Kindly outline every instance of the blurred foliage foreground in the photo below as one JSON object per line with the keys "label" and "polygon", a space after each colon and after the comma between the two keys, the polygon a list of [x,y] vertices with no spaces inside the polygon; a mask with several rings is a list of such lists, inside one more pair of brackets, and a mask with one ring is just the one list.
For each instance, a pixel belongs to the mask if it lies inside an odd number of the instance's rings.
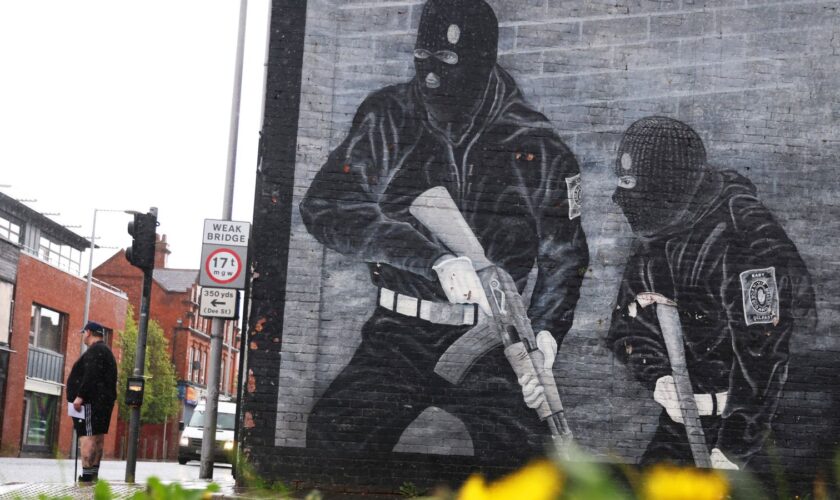
{"label": "blurred foliage foreground", "polygon": [[[425,495],[412,483],[407,482],[398,490],[403,497],[431,500],[717,500],[725,499],[742,500],[762,499],[827,500],[835,498],[824,481],[818,479],[807,494],[801,495],[790,494],[782,477],[777,478],[770,493],[748,472],[700,469],[662,464],[643,470],[631,466],[597,463],[580,454],[574,454],[571,460],[558,458],[535,461],[512,473],[495,481],[488,481],[479,474],[472,475],[456,491],[443,487]],[[330,497],[315,490],[309,492],[293,491],[281,482],[261,480],[247,461],[239,461],[241,478],[246,488],[241,492],[242,498],[289,498],[316,500]],[[163,485],[157,478],[150,478],[145,491],[133,495],[132,500],[194,500],[214,498],[220,494],[218,486],[211,483],[203,490],[189,490],[176,483]],[[114,497],[107,482],[101,481],[92,489],[95,500],[110,500]],[[840,479],[840,453],[834,461],[835,479]],[[42,495],[41,500],[55,500]]]}
{"label": "blurred foliage foreground", "polygon": [[[836,497],[829,492],[829,486],[823,479],[816,480],[807,493],[798,495],[791,493],[783,474],[778,474],[769,485],[760,483],[750,472],[694,468],[662,464],[645,469],[627,465],[606,464],[590,461],[584,456],[579,455],[570,460],[557,459],[536,461],[513,473],[496,481],[488,482],[480,475],[473,475],[456,491],[441,489],[426,498],[430,500],[650,500],[718,500],[723,499],[744,500],[761,499],[828,500]],[[840,479],[840,453],[833,466],[836,479]]]}

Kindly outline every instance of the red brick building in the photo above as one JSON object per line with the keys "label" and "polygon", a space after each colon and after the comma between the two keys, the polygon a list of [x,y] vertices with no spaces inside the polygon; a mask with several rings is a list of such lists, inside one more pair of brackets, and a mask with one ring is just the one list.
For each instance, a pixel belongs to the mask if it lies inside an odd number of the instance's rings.
{"label": "red brick building", "polygon": [[[83,327],[87,280],[79,275],[82,251],[90,246],[87,240],[26,206],[0,193],[0,311],[11,311],[0,317],[0,450],[1,455],[69,456],[72,445],[72,424],[67,415],[64,382],[81,351],[81,336],[78,332]],[[91,287],[90,318],[107,328],[106,342],[113,347],[115,356],[120,357],[113,333],[124,329],[128,298],[125,293],[104,283],[94,282]],[[116,455],[116,412],[113,413],[111,431],[106,438],[105,453],[109,458]]]}
{"label": "red brick building", "polygon": [[[165,426],[161,425],[147,425],[142,429],[138,457],[152,459],[176,459],[179,433],[177,422],[181,419],[188,421],[197,402],[205,394],[210,345],[210,320],[198,316],[198,299],[200,291],[198,284],[198,269],[172,269],[166,267],[167,257],[170,253],[165,235],[157,237],[155,263],[150,304],[150,317],[162,327],[168,342],[178,382],[179,394],[182,403],[180,415]],[[94,278],[113,284],[126,292],[136,315],[139,310],[143,277],[142,272],[128,263],[123,251],[119,251],[93,271]],[[237,371],[239,357],[238,342],[239,331],[235,321],[225,321],[220,390],[222,394],[235,395]]]}

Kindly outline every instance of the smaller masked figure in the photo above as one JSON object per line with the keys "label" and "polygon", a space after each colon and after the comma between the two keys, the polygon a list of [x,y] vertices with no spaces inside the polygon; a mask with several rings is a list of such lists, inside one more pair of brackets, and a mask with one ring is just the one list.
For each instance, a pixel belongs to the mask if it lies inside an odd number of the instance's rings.
{"label": "smaller masked figure", "polygon": [[758,199],[752,182],[732,171],[719,171],[707,164],[705,148],[698,134],[684,123],[664,117],[648,117],[631,125],[621,141],[615,166],[618,183],[613,199],[624,213],[637,238],[622,281],[607,340],[618,359],[627,365],[635,378],[653,392],[653,397],[663,408],[658,427],[640,462],[645,465],[659,461],[693,463],[659,318],[648,297],[660,297],[677,307],[684,340],[685,360],[713,468],[742,468],[761,448],[768,434],[787,375],[790,339],[798,333],[815,328],[815,302],[809,272],[784,230]]}

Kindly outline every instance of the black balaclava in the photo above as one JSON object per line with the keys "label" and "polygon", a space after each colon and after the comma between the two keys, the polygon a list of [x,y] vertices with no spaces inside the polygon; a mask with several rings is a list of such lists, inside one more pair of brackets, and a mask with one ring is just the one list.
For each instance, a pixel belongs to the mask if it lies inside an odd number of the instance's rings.
{"label": "black balaclava", "polygon": [[704,176],[706,156],[702,140],[695,131],[685,124],[671,118],[654,116],[641,119],[631,125],[624,134],[618,152],[614,171],[619,179],[619,185],[613,196],[613,200],[623,211],[632,229],[638,234],[647,236],[652,235],[682,220]]}
{"label": "black balaclava", "polygon": [[424,7],[419,25],[414,55],[417,84],[426,104],[435,117],[447,121],[452,121],[471,114],[479,103],[485,91],[490,73],[496,61],[498,38],[498,21],[491,7],[483,0],[428,0]]}

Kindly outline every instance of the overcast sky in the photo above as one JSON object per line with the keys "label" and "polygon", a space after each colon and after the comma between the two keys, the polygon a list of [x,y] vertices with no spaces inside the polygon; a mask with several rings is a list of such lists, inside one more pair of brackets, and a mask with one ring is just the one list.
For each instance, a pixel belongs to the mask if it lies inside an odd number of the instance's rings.
{"label": "overcast sky", "polygon": [[[221,218],[239,11],[239,0],[147,0],[134,2],[107,0],[14,0],[0,3],[0,191],[18,199],[38,199],[26,204],[50,217],[89,239],[95,209],[147,211],[151,206],[159,207],[159,233],[166,234],[171,252],[168,268],[199,268],[203,219]],[[251,221],[259,128],[261,120],[267,24],[269,0],[249,0],[233,219]],[[131,215],[99,211],[96,222],[97,245],[123,248],[131,243],[125,228]],[[111,256],[117,249],[96,249],[94,266]],[[87,273],[87,255],[83,256],[83,274]]]}

